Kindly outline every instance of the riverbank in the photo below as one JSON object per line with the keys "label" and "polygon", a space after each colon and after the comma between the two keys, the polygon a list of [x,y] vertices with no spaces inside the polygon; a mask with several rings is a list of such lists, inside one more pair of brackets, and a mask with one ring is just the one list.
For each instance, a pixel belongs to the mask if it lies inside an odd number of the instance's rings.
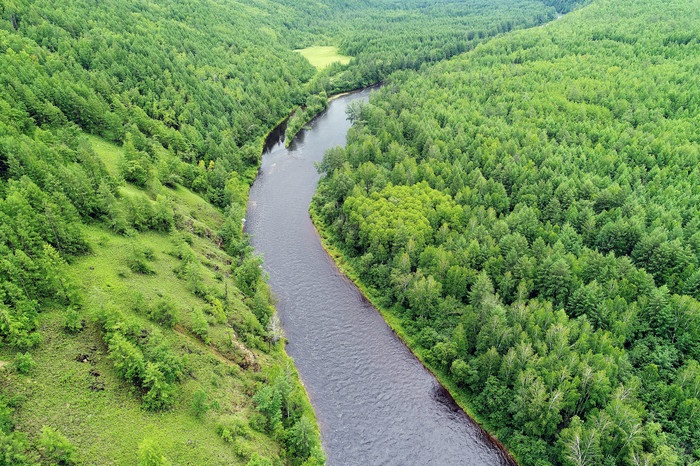
{"label": "riverbank", "polygon": [[325,97],[325,105],[321,105],[317,101],[313,106],[299,107],[291,112],[289,116],[280,123],[282,123],[287,119],[287,126],[285,130],[285,148],[289,146],[299,132],[303,129],[324,111],[331,102],[337,99],[363,90],[376,88],[382,86],[384,82],[380,82],[364,87],[344,91],[327,96],[323,93],[317,95]]}
{"label": "riverbank", "polygon": [[439,382],[448,392],[455,403],[466,413],[491,441],[499,447],[513,463],[518,463],[516,458],[496,436],[492,434],[493,428],[478,415],[472,408],[470,400],[459,392],[458,388],[444,372],[429,365],[423,353],[417,350],[415,342],[407,333],[403,327],[399,317],[380,304],[380,299],[377,291],[365,285],[359,277],[350,259],[337,245],[338,243],[326,229],[315,208],[315,204],[312,202],[309,209],[309,214],[324,250],[333,260],[338,268],[360,291],[363,295],[381,315],[391,329],[421,363]]}
{"label": "riverbank", "polygon": [[294,360],[315,410],[329,464],[401,465],[406,464],[422,464],[509,465],[513,463],[466,414],[448,394],[446,390],[396,335],[384,319],[348,278],[342,275],[323,247],[308,214],[309,205],[320,176],[316,167],[328,149],[344,145],[350,124],[346,111],[353,102],[368,100],[370,90],[334,99],[326,111],[313,120],[309,128],[287,150],[279,140],[263,157],[259,176],[251,190],[245,230],[251,234],[251,245],[265,258],[264,267],[275,296],[282,326],[288,339],[287,352]]}

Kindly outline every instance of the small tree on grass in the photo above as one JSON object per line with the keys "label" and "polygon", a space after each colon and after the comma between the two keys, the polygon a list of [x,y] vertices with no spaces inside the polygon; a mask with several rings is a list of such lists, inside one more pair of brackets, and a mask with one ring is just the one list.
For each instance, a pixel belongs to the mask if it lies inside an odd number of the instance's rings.
{"label": "small tree on grass", "polygon": [[162,452],[159,446],[153,439],[147,438],[140,443],[138,449],[138,466],[170,466],[171,464]]}
{"label": "small tree on grass", "polygon": [[152,275],[156,273],[154,269],[150,265],[148,261],[153,259],[152,251],[133,245],[131,254],[127,259],[128,267],[135,273],[147,275]]}
{"label": "small tree on grass", "polygon": [[192,405],[194,413],[197,418],[202,418],[211,407],[207,404],[207,396],[205,392],[201,389],[196,391],[193,395]]}
{"label": "small tree on grass", "polygon": [[256,453],[254,453],[251,457],[249,461],[246,466],[272,466],[272,461],[266,458],[264,458],[260,456]]}
{"label": "small tree on grass", "polygon": [[75,448],[66,437],[56,430],[45,425],[42,429],[42,433],[38,443],[43,456],[52,464],[63,465],[72,465],[76,463],[76,455]]}
{"label": "small tree on grass", "polygon": [[32,357],[30,353],[26,352],[27,353],[19,353],[15,356],[14,363],[14,367],[17,372],[21,374],[27,374],[35,367],[35,362]]}
{"label": "small tree on grass", "polygon": [[200,337],[205,344],[210,344],[209,331],[209,324],[204,314],[200,308],[195,308],[192,314],[192,330],[196,335]]}
{"label": "small tree on grass", "polygon": [[83,327],[83,321],[81,316],[78,310],[71,307],[66,312],[64,316],[63,327],[66,332],[73,334],[77,333],[81,331]]}
{"label": "small tree on grass", "polygon": [[143,403],[145,408],[151,411],[159,411],[168,409],[174,404],[175,398],[175,387],[171,384],[167,382],[165,376],[157,363],[148,362],[145,367],[143,387],[149,390],[143,397]]}
{"label": "small tree on grass", "polygon": [[172,301],[163,299],[157,302],[148,312],[149,318],[154,321],[168,328],[173,328],[178,323],[177,312],[176,308]]}

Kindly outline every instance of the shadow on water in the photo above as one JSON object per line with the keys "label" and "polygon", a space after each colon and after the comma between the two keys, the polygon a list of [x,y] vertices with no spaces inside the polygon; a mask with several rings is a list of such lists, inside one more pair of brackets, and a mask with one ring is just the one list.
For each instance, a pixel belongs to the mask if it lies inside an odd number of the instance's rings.
{"label": "shadow on water", "polygon": [[273,149],[277,144],[284,143],[285,139],[285,134],[289,118],[287,118],[271,131],[268,135],[265,141],[263,148],[263,154],[267,153]]}

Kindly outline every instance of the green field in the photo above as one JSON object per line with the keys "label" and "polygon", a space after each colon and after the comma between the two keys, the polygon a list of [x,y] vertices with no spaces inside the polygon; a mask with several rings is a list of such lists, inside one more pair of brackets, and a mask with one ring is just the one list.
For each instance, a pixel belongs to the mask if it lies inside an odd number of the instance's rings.
{"label": "green field", "polygon": [[319,70],[321,70],[336,62],[340,62],[342,64],[348,64],[352,57],[345,56],[338,53],[338,48],[334,46],[313,46],[302,49],[295,50],[303,56],[315,67]]}

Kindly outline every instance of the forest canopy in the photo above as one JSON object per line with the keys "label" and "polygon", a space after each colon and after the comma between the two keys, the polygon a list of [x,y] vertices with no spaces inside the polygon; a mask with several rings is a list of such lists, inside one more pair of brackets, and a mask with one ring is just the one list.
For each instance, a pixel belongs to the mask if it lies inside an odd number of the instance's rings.
{"label": "forest canopy", "polygon": [[542,27],[515,32],[476,47],[473,51],[423,70],[395,72],[367,104],[352,109],[347,148],[330,151],[319,169],[325,174],[312,206],[318,220],[383,306],[398,317],[411,345],[432,368],[455,384],[474,412],[525,465],[566,464],[688,464],[700,461],[700,302],[699,192],[700,120],[700,18],[692,2],[601,0]]}

